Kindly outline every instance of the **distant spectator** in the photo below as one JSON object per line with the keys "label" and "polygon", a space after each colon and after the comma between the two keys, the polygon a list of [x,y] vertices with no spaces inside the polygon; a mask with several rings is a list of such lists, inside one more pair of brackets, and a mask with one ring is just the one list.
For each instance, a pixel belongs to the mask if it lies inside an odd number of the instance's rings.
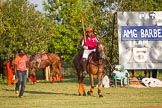
{"label": "distant spectator", "polygon": [[6,63],[6,69],[7,75],[6,73],[7,76],[8,86],[12,85],[11,84],[11,83],[15,83],[16,81],[15,80],[15,76],[12,71],[13,66],[12,65],[10,60],[8,59]]}

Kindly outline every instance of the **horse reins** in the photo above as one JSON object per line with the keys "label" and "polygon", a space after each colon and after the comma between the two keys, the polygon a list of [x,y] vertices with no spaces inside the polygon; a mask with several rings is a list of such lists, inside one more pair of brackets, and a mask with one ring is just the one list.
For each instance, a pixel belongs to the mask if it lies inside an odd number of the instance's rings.
{"label": "horse reins", "polygon": [[102,64],[100,64],[100,61],[104,58],[99,58],[99,62],[98,64],[94,63],[90,61],[87,63],[92,64],[98,67],[97,74],[99,72],[100,66],[100,65],[104,64],[103,63],[103,61],[102,62]]}

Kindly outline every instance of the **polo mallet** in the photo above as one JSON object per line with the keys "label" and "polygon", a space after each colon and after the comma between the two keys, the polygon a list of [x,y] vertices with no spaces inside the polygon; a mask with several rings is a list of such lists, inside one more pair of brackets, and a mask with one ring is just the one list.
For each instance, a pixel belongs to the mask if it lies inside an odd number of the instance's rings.
{"label": "polo mallet", "polygon": [[109,59],[106,59],[111,68],[114,70],[113,66],[111,64],[108,60]]}
{"label": "polo mallet", "polygon": [[[106,60],[112,69],[114,70],[113,66],[112,65],[108,60],[107,58]],[[104,37],[106,36],[102,36],[102,40],[100,41],[104,42]]]}
{"label": "polo mallet", "polygon": [[80,15],[82,24],[82,28],[84,33],[84,39],[85,45],[87,41],[86,40],[86,35],[84,25],[84,17],[82,13]]}

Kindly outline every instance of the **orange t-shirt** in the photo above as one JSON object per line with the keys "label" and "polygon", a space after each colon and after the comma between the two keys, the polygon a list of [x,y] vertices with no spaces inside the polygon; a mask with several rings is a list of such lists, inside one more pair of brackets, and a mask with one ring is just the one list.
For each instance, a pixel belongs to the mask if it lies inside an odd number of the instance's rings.
{"label": "orange t-shirt", "polygon": [[15,63],[17,65],[17,69],[15,70],[25,71],[26,69],[27,56],[25,54],[23,57],[17,56],[16,57],[14,61],[14,65]]}

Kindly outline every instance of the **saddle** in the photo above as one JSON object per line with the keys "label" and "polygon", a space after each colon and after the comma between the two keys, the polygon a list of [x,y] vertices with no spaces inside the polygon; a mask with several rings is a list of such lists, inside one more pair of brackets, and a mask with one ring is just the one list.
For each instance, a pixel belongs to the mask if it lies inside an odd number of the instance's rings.
{"label": "saddle", "polygon": [[95,55],[95,52],[93,52],[89,54],[88,59],[88,63],[92,62],[93,57],[95,57],[94,53]]}
{"label": "saddle", "polygon": [[42,54],[41,56],[41,60],[48,60],[48,58],[47,54]]}
{"label": "saddle", "polygon": [[[94,57],[95,57],[94,53],[95,55],[95,52],[93,52],[89,54],[88,58],[89,59],[85,61],[88,61],[86,63],[88,66],[88,63],[92,62],[93,58]],[[80,62],[82,65],[84,62],[83,57]],[[82,55],[83,55],[83,54],[82,53]],[[82,56],[81,55],[81,57],[82,57]]]}

